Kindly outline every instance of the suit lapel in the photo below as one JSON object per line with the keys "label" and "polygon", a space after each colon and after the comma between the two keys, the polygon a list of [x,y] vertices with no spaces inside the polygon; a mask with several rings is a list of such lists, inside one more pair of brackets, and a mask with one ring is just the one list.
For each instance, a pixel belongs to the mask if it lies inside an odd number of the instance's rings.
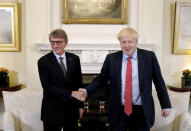
{"label": "suit lapel", "polygon": [[142,50],[138,49],[137,48],[138,62],[138,68],[139,82],[139,87],[141,91],[141,87],[143,80],[144,82],[144,76],[143,78],[144,72],[144,52]]}
{"label": "suit lapel", "polygon": [[120,51],[117,56],[116,59],[115,64],[116,66],[115,67],[117,78],[116,76],[117,80],[116,82],[119,82],[117,83],[119,92],[121,95],[121,75],[122,61],[122,51]]}
{"label": "suit lapel", "polygon": [[66,80],[66,82],[69,78],[72,66],[71,61],[72,63],[72,59],[70,55],[66,52],[65,51],[66,57],[66,63],[67,67]]}

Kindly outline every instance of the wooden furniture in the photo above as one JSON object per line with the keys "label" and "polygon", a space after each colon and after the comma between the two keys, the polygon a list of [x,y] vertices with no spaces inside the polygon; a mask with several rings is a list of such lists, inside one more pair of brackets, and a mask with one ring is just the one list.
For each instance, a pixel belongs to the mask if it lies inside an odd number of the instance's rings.
{"label": "wooden furniture", "polygon": [[17,91],[21,89],[22,84],[14,86],[7,88],[0,88],[0,97],[4,97],[2,95],[2,91]]}
{"label": "wooden furniture", "polygon": [[[168,84],[167,88],[172,91],[179,92],[191,92],[191,89],[189,88],[181,88],[170,86]],[[191,99],[191,96],[190,97]]]}

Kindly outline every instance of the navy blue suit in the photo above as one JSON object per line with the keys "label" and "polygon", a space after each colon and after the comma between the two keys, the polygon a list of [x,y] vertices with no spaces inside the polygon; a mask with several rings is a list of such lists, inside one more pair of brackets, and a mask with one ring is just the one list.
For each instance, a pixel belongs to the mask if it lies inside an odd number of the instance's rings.
{"label": "navy blue suit", "polygon": [[79,57],[71,53],[65,53],[66,57],[67,71],[66,78],[64,78],[64,75],[60,66],[53,52],[51,52],[46,55],[42,57],[38,60],[38,66],[39,74],[41,82],[43,89],[43,96],[41,112],[41,118],[43,122],[48,123],[55,124],[59,125],[60,124],[69,122],[69,124],[76,123],[79,117],[79,107],[83,107],[83,103],[71,97],[71,95],[72,91],[77,90],[82,87],[82,79],[80,63]]}
{"label": "navy blue suit", "polygon": [[[142,102],[143,110],[146,121],[148,127],[152,127],[154,123],[155,114],[154,109],[154,103],[152,95],[152,81],[154,82],[160,103],[162,108],[171,108],[171,106],[168,94],[166,88],[165,83],[161,74],[160,68],[156,57],[154,53],[154,52],[141,49],[137,49],[138,61],[139,86],[140,94]],[[110,81],[109,102],[109,110],[108,115],[111,128],[116,125],[120,118],[121,96],[121,78],[122,58],[123,54],[121,50],[118,52],[107,55],[100,73],[98,77],[95,78],[91,84],[86,87],[87,93],[90,94],[92,93],[100,87],[109,80]]]}

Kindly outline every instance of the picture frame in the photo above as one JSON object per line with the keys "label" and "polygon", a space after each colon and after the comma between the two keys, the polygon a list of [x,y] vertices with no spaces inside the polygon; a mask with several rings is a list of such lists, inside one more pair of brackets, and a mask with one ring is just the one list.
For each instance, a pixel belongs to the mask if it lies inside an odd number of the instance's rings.
{"label": "picture frame", "polygon": [[190,55],[191,53],[191,27],[190,23],[191,19],[191,2],[176,2],[175,7],[176,5],[175,12],[175,20],[174,29],[173,46],[173,54],[182,55]]}
{"label": "picture frame", "polygon": [[62,11],[63,15],[62,20],[64,24],[127,24],[128,22],[127,14],[128,0],[62,0],[63,9]]}
{"label": "picture frame", "polygon": [[0,20],[1,18],[0,25],[0,52],[13,52],[20,51],[21,45],[21,25],[20,16],[21,18],[20,9],[20,3],[16,2],[0,2]]}

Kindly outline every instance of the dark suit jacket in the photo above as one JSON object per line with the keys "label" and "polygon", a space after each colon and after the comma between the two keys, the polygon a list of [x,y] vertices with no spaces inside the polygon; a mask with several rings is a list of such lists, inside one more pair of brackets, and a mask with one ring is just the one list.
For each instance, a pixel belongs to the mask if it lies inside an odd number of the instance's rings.
{"label": "dark suit jacket", "polygon": [[67,71],[66,78],[65,80],[64,75],[60,66],[53,52],[51,52],[46,55],[42,57],[38,60],[38,66],[39,74],[41,82],[43,89],[43,96],[41,112],[41,118],[44,122],[59,123],[63,122],[65,120],[77,120],[79,115],[79,113],[78,109],[84,105],[72,97],[71,96],[72,91],[77,90],[82,87],[82,79],[80,62],[79,57],[73,54],[69,53],[66,52],[66,57]]}
{"label": "dark suit jacket", "polygon": [[[155,117],[154,108],[154,103],[152,95],[152,80],[154,82],[158,96],[160,103],[162,108],[171,108],[170,100],[169,99],[165,84],[161,74],[160,68],[156,57],[154,53],[155,52],[148,51],[141,49],[137,49],[138,59],[139,84],[140,94],[145,117],[148,125],[150,128],[154,123],[154,115]],[[87,93],[90,94],[99,88],[101,84],[106,83],[109,79],[110,83],[110,88],[109,109],[109,119],[111,127],[115,125],[119,120],[120,109],[121,105],[121,79],[122,57],[123,55],[122,51],[120,51],[115,53],[107,55],[107,56],[104,62],[101,72],[98,77],[94,79],[92,83],[86,87]]]}

